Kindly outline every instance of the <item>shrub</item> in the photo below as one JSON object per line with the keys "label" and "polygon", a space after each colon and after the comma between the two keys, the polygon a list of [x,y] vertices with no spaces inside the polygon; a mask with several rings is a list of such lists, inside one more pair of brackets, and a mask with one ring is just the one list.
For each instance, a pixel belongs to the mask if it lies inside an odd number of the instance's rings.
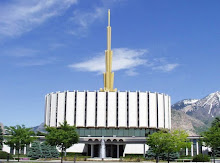
{"label": "shrub", "polygon": [[210,161],[210,157],[209,159],[208,155],[199,154],[199,155],[194,156],[192,161],[195,162],[209,162]]}
{"label": "shrub", "polygon": [[37,159],[42,157],[42,153],[40,143],[39,141],[36,141],[32,143],[32,145],[29,150],[27,156],[32,158]]}
{"label": "shrub", "polygon": [[7,158],[9,154],[9,159],[13,159],[12,155],[4,151],[0,151],[0,159],[7,159]]}
{"label": "shrub", "polygon": [[125,157],[128,158],[138,158],[143,157],[143,154],[126,154]]}
{"label": "shrub", "polygon": [[29,156],[27,157],[30,157],[34,159],[43,158],[57,158],[59,157],[59,153],[55,146],[52,146],[44,142],[42,143],[38,142],[40,141],[35,141],[30,148],[27,155]]}
{"label": "shrub", "polygon": [[[153,153],[152,148],[148,148],[150,149],[146,152],[146,158],[150,160],[156,159],[156,155],[157,154]],[[172,161],[178,158],[179,158],[179,153],[177,152],[172,152],[171,154],[170,152],[169,159],[171,161]],[[166,153],[162,153],[160,154],[159,155],[159,159],[162,160],[168,160],[168,154]]]}

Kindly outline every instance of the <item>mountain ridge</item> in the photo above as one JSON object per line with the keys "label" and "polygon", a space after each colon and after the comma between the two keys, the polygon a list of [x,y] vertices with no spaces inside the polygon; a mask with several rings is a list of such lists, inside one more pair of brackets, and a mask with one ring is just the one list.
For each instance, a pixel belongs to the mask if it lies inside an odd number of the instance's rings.
{"label": "mountain ridge", "polygon": [[[190,124],[192,124],[190,130],[194,132],[194,134],[198,134],[208,128],[215,117],[220,116],[220,91],[215,91],[217,92],[211,93],[203,98],[199,99],[186,99],[179,101],[171,106],[172,110],[179,111],[177,115],[177,113],[173,112],[175,113],[171,116],[173,117],[174,116],[173,120],[177,123],[181,122],[181,119],[178,119],[174,117],[180,114],[184,114],[188,115],[184,118],[188,118],[188,122],[183,122],[188,124],[190,128]],[[174,128],[184,128],[184,125],[180,123],[179,126],[175,126],[175,124],[174,123]],[[183,112],[181,113],[179,113],[179,112]],[[183,116],[185,115],[180,115]]]}

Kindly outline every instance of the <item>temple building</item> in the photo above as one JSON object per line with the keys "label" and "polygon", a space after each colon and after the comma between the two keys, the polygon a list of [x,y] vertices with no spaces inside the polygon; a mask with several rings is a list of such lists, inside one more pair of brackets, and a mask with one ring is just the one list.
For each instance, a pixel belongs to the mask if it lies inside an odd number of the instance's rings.
{"label": "temple building", "polygon": [[114,87],[114,74],[112,71],[112,57],[113,53],[111,49],[111,37],[110,14],[110,9],[108,13],[107,40],[107,49],[105,52],[105,57],[106,71],[104,74],[104,87],[98,91],[77,91],[79,90],[51,93],[46,95],[45,98],[46,102],[45,107],[45,125],[58,127],[60,123],[64,122],[65,119],[68,123],[68,124],[76,126],[78,132],[80,136],[80,140],[78,144],[76,144],[67,150],[67,152],[74,152],[83,153],[92,157],[100,157],[100,148],[102,140],[105,142],[105,153],[106,157],[118,158],[127,154],[144,154],[148,147],[146,144],[146,136],[160,129],[171,129],[171,97],[165,94],[146,91],[137,91],[133,92],[127,91],[118,91]]}
{"label": "temple building", "polygon": [[[77,91],[79,90],[50,93],[45,96],[45,124],[49,126],[57,127],[66,120],[68,124],[76,126],[80,138],[78,143],[67,149],[67,152],[74,152],[93,157],[119,158],[128,154],[145,154],[148,149],[146,142],[146,138],[148,135],[161,129],[166,129],[171,130],[171,97],[165,94],[146,91],[118,91],[114,86],[114,74],[112,71],[112,57],[113,53],[111,49],[111,36],[110,15],[110,11],[108,11],[107,44],[107,49],[105,52],[105,57],[106,71],[104,74],[104,88],[96,91]],[[181,155],[192,156],[198,155],[200,153],[208,153],[210,150],[206,147],[202,146],[199,140],[201,136],[189,136],[189,138],[192,143],[190,148],[182,149],[180,152]],[[4,144],[2,150],[12,154],[16,154],[16,150]],[[28,151],[29,145],[19,152],[25,155]],[[38,140],[42,142],[46,140],[44,136],[38,136]],[[0,123],[0,127],[4,129],[3,124]]]}

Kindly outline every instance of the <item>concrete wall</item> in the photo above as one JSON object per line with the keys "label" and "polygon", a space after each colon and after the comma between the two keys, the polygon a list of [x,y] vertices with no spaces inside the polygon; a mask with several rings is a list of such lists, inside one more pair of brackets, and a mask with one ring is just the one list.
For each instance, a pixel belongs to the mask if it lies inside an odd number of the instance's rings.
{"label": "concrete wall", "polygon": [[68,92],[63,92],[51,93],[45,96],[45,121],[46,125],[53,126],[57,126],[65,120],[71,125],[75,125],[77,127],[87,127],[116,128],[164,128],[171,129],[171,111],[170,98],[168,95],[156,93],[146,92],[102,92],[96,91],[92,92],[86,91],[82,92],[76,91],[72,92],[66,91]]}

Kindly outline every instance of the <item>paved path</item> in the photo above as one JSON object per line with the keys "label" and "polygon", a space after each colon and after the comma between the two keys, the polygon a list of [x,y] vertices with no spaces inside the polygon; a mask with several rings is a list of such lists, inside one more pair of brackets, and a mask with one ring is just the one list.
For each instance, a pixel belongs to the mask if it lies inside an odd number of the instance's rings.
{"label": "paved path", "polygon": [[[34,162],[37,163],[45,163],[43,162],[52,163],[60,163],[60,160],[43,161],[31,160],[22,160],[19,162],[28,163]],[[103,161],[76,161],[76,163],[100,163]],[[18,161],[16,160],[10,160],[10,162],[9,162],[6,161],[8,160],[0,159],[0,163],[14,163]],[[103,162],[110,163],[115,163],[120,161],[105,161]],[[155,163],[157,162],[146,161],[142,161],[142,163]],[[63,161],[63,163],[74,163],[74,161]],[[220,159],[219,159],[214,162],[219,163],[220,163]],[[127,163],[138,163],[136,162],[124,162]],[[211,162],[201,162],[204,163],[208,163],[212,162],[213,163],[213,161],[209,161]],[[164,160],[163,162],[159,162],[162,163],[166,163]],[[172,163],[177,163],[175,162],[169,162]],[[179,161],[178,163],[180,163]]]}

